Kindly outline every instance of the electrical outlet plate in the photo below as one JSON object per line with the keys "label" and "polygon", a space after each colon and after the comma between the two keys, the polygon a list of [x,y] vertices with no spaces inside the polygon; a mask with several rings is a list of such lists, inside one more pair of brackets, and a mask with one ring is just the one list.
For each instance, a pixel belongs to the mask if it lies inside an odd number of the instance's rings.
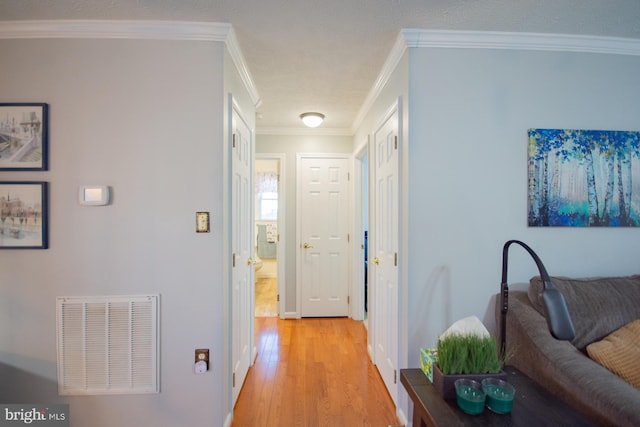
{"label": "electrical outlet plate", "polygon": [[209,359],[209,349],[196,349],[195,352],[195,362],[203,361],[207,363],[208,365]]}

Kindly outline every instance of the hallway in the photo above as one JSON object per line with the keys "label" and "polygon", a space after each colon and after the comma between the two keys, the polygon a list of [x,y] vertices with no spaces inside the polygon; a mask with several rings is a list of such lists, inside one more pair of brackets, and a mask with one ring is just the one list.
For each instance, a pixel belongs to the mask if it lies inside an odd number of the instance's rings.
{"label": "hallway", "polygon": [[283,320],[273,317],[260,317],[255,319],[257,356],[254,366],[250,370],[235,407],[232,427],[278,427],[301,426],[353,427],[358,426],[383,427],[399,425],[394,406],[375,367],[371,364],[367,352],[366,331],[361,322],[346,318],[307,318],[299,320]]}

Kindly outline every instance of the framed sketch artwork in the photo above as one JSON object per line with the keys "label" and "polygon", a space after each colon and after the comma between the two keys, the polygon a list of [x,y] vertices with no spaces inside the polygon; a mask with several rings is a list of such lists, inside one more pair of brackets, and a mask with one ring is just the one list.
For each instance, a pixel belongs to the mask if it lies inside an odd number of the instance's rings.
{"label": "framed sketch artwork", "polygon": [[0,103],[0,171],[43,171],[48,170],[48,104],[42,103]]}
{"label": "framed sketch artwork", "polygon": [[46,182],[4,182],[0,183],[0,249],[48,249],[48,186]]}

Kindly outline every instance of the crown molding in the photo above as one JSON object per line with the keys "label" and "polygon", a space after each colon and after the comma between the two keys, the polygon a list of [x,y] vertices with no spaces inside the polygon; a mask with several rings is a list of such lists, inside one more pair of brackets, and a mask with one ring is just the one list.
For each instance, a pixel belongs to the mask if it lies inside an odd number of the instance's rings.
{"label": "crown molding", "polygon": [[391,76],[407,48],[456,48],[479,49],[506,49],[609,54],[640,56],[640,39],[560,34],[476,31],[427,30],[422,29],[402,29],[371,90],[365,100],[352,125],[352,133],[354,134]]}
{"label": "crown molding", "polygon": [[354,134],[362,122],[378,96],[389,80],[391,76],[404,54],[408,47],[402,32],[398,36],[395,43],[384,64],[378,76],[361,107],[352,125],[351,130],[352,134]]}
{"label": "crown molding", "polygon": [[247,91],[255,108],[258,108],[262,102],[244,57],[241,50],[234,31],[232,27],[230,27],[225,43],[228,51],[233,61]]}
{"label": "crown molding", "polygon": [[232,24],[211,22],[122,20],[42,20],[40,21],[8,21],[0,22],[0,39],[72,38],[115,39],[189,40],[196,41],[226,41]]}
{"label": "crown molding", "polygon": [[453,48],[499,49],[550,51],[611,54],[640,56],[640,39],[595,36],[560,34],[532,33],[477,31],[456,31],[409,29],[403,29],[401,33],[408,47]]}
{"label": "crown molding", "polygon": [[157,40],[224,42],[254,105],[258,107],[261,101],[231,24],[227,23],[183,21],[107,20],[44,20],[40,21],[8,21],[0,22],[0,39],[82,38],[87,39],[134,39]]}
{"label": "crown molding", "polygon": [[256,135],[270,135],[293,136],[315,135],[328,136],[353,136],[353,132],[349,129],[345,128],[301,128],[279,127],[256,127]]}

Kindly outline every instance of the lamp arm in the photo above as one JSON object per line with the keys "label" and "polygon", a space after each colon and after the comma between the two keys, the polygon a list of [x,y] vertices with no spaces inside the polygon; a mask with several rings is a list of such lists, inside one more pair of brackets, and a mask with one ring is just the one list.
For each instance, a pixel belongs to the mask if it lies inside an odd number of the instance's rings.
{"label": "lamp arm", "polygon": [[500,329],[501,333],[500,348],[500,356],[503,356],[506,348],[506,317],[508,310],[508,288],[507,279],[508,251],[510,246],[515,243],[524,248],[534,260],[538,269],[541,278],[543,282],[543,300],[547,314],[547,323],[550,331],[554,338],[562,340],[572,340],[575,336],[575,330],[562,293],[555,288],[545,267],[538,255],[524,242],[517,240],[508,240],[503,247],[502,271],[500,303],[501,305],[501,322]]}

